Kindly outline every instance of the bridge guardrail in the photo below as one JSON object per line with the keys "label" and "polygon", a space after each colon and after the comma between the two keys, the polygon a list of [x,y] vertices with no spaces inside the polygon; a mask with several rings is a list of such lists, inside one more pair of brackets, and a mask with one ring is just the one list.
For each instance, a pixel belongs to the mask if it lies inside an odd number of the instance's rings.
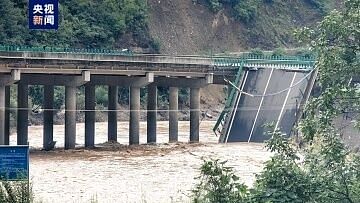
{"label": "bridge guardrail", "polygon": [[[34,46],[28,46],[6,45],[0,45],[0,51],[27,52],[45,52],[66,53],[70,53],[93,54],[110,54],[131,56],[132,55],[155,56],[169,56],[171,55],[157,54],[141,54],[133,52],[127,49],[120,50],[114,49],[105,49],[83,48],[78,48],[58,47],[44,46],[40,47]],[[228,56],[206,55],[181,55],[176,57],[195,58],[211,58],[215,60],[221,59],[236,60],[260,60],[283,61],[314,61],[315,57],[310,55],[308,56],[293,56],[265,54],[257,54],[245,52],[238,56]]]}
{"label": "bridge guardrail", "polygon": [[23,46],[14,46],[0,45],[0,51],[4,51],[25,52],[45,52],[66,53],[71,53],[92,54],[108,54],[121,55],[130,56],[134,53],[128,50],[119,50],[101,49],[97,49],[77,48],[67,48],[51,47],[45,46],[41,47]]}

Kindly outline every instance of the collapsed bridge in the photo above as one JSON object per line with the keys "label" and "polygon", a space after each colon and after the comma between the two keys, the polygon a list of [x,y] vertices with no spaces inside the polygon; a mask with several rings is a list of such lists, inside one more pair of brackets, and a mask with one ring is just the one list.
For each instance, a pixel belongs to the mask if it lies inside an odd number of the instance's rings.
{"label": "collapsed bridge", "polygon": [[[85,147],[93,147],[95,138],[95,86],[100,85],[109,86],[108,97],[108,141],[117,141],[118,87],[128,87],[130,92],[129,107],[130,114],[129,127],[129,144],[139,144],[140,129],[140,88],[147,88],[147,143],[155,143],[157,132],[157,87],[169,87],[169,142],[178,142],[178,89],[184,87],[190,89],[190,125],[189,142],[199,142],[200,106],[200,89],[211,84],[227,85],[229,80],[232,84],[225,107],[213,131],[220,135],[220,141],[261,141],[261,124],[273,120],[279,121],[278,127],[290,129],[297,118],[299,109],[306,100],[308,94],[312,87],[314,76],[314,59],[304,57],[282,57],[245,54],[235,57],[174,56],[160,55],[130,54],[112,50],[66,49],[43,47],[39,48],[27,47],[0,46],[0,145],[9,144],[10,128],[10,89],[12,84],[17,84],[17,144],[24,145],[28,143],[28,114],[29,110],[28,97],[28,85],[44,85],[44,98],[43,105],[44,116],[43,149],[51,149],[53,141],[54,91],[54,86],[65,86],[65,149],[75,149],[76,135],[76,99],[76,91],[78,86],[85,86],[85,109],[79,110],[85,112]],[[284,108],[276,109],[267,107],[283,104]],[[281,89],[285,91],[272,96],[267,94],[271,94]],[[245,93],[253,96],[249,97]]]}
{"label": "collapsed bridge", "polygon": [[220,59],[214,60],[218,67],[224,67],[235,66],[239,67],[235,81],[230,83],[229,92],[224,110],[221,114],[213,130],[220,137],[219,142],[262,142],[270,137],[266,136],[267,129],[265,125],[273,123],[275,129],[279,129],[289,137],[293,131],[293,127],[300,117],[304,106],[309,97],[316,78],[316,72],[314,68],[314,61],[270,60],[257,61],[253,59]]}

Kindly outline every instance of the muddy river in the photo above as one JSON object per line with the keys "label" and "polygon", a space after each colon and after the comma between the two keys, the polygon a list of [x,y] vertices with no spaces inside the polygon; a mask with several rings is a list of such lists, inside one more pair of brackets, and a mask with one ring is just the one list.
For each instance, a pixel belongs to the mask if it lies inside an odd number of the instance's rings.
{"label": "muddy river", "polygon": [[[251,186],[254,180],[254,174],[260,172],[264,162],[272,155],[264,149],[262,144],[249,144],[245,143],[227,144],[217,144],[217,139],[211,130],[215,122],[205,121],[201,123],[200,144],[186,144],[189,138],[189,122],[179,122],[180,133],[179,138],[180,143],[174,144],[165,144],[168,140],[168,131],[167,122],[158,122],[158,142],[164,144],[152,145],[142,145],[134,147],[128,147],[128,123],[120,122],[118,126],[119,134],[118,140],[121,144],[101,144],[107,141],[107,123],[96,123],[96,142],[98,147],[94,150],[86,150],[82,148],[84,141],[84,124],[79,124],[77,128],[77,142],[78,146],[76,150],[65,151],[60,148],[64,146],[64,126],[54,126],[54,140],[57,141],[56,150],[51,152],[45,152],[38,150],[42,145],[42,126],[29,127],[29,141],[31,146],[38,149],[32,149],[30,164],[30,173],[36,200],[43,202],[91,202],[91,198],[101,202],[190,202],[190,191],[196,182],[193,178],[199,175],[199,168],[202,163],[202,159],[210,158],[228,160],[228,166],[232,166],[244,183]],[[141,124],[141,142],[146,143],[146,123]],[[12,134],[10,142],[15,143],[16,134]]]}

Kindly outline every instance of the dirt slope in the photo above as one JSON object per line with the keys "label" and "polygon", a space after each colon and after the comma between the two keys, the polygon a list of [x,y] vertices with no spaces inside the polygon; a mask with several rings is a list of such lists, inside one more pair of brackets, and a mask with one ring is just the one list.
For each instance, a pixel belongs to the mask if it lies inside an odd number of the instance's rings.
{"label": "dirt slope", "polygon": [[197,53],[208,54],[212,53],[241,51],[256,47],[266,49],[271,49],[275,47],[289,47],[293,46],[293,41],[291,34],[294,28],[313,24],[321,17],[317,10],[303,0],[281,1],[276,1],[272,4],[261,3],[261,5],[258,9],[256,20],[252,23],[246,25],[237,21],[233,18],[229,9],[225,8],[216,13],[210,11],[204,2],[191,0],[148,0],[150,12],[149,21],[150,34],[159,41],[162,53],[175,54],[192,54]]}
{"label": "dirt slope", "polygon": [[234,43],[226,43],[233,50],[240,50],[244,45],[239,34],[238,33],[243,31],[240,24],[235,24],[221,11],[215,15],[205,6],[197,4],[193,4],[191,0],[149,0],[150,14],[150,21],[149,25],[151,34],[154,38],[159,40],[161,45],[161,51],[166,53],[177,54],[189,54],[198,53],[204,51],[209,51],[212,49],[221,50],[224,46],[223,42],[236,42]]}

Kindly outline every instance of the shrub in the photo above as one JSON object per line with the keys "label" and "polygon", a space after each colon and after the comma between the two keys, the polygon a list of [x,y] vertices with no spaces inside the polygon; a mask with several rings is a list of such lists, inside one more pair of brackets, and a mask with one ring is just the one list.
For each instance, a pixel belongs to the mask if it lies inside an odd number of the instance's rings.
{"label": "shrub", "polygon": [[286,55],[286,53],[285,49],[281,48],[279,48],[275,49],[272,53],[272,56],[282,56]]}
{"label": "shrub", "polygon": [[33,202],[32,187],[28,188],[29,184],[25,181],[12,182],[4,181],[0,181],[0,202],[15,203],[26,203]]}
{"label": "shrub", "polygon": [[249,54],[249,55],[254,56],[264,56],[264,53],[261,49],[257,48],[256,49],[252,49]]}
{"label": "shrub", "polygon": [[207,0],[208,3],[210,8],[213,12],[216,12],[220,10],[222,6],[222,5],[219,0]]}
{"label": "shrub", "polygon": [[349,203],[360,202],[360,156],[349,152],[341,141],[339,137],[334,131],[330,131],[323,137],[317,137],[312,144],[307,146],[303,152],[303,161],[299,161],[298,152],[294,145],[277,130],[270,128],[268,133],[272,136],[266,145],[267,149],[275,153],[271,160],[267,161],[263,170],[260,174],[256,176],[256,181],[254,187],[250,189],[239,183],[239,179],[234,173],[231,168],[223,166],[227,162],[220,162],[216,160],[205,161],[201,168],[201,175],[196,179],[200,180],[193,192],[193,202],[250,202],[320,202]]}
{"label": "shrub", "polygon": [[201,175],[197,179],[201,180],[196,186],[196,187],[193,191],[193,201],[197,203],[200,202],[234,202],[241,202],[245,201],[248,195],[247,191],[247,187],[239,182],[239,178],[235,175],[231,168],[225,166],[225,162],[219,162],[219,160],[212,160],[208,161],[205,161],[201,167]]}
{"label": "shrub", "polygon": [[108,105],[108,88],[105,86],[96,86],[95,93],[96,103],[99,105],[103,106],[103,107]]}
{"label": "shrub", "polygon": [[235,18],[246,23],[250,23],[255,18],[257,10],[257,1],[255,0],[247,0],[245,1],[241,1],[234,7],[235,13],[234,11],[235,17]]}

